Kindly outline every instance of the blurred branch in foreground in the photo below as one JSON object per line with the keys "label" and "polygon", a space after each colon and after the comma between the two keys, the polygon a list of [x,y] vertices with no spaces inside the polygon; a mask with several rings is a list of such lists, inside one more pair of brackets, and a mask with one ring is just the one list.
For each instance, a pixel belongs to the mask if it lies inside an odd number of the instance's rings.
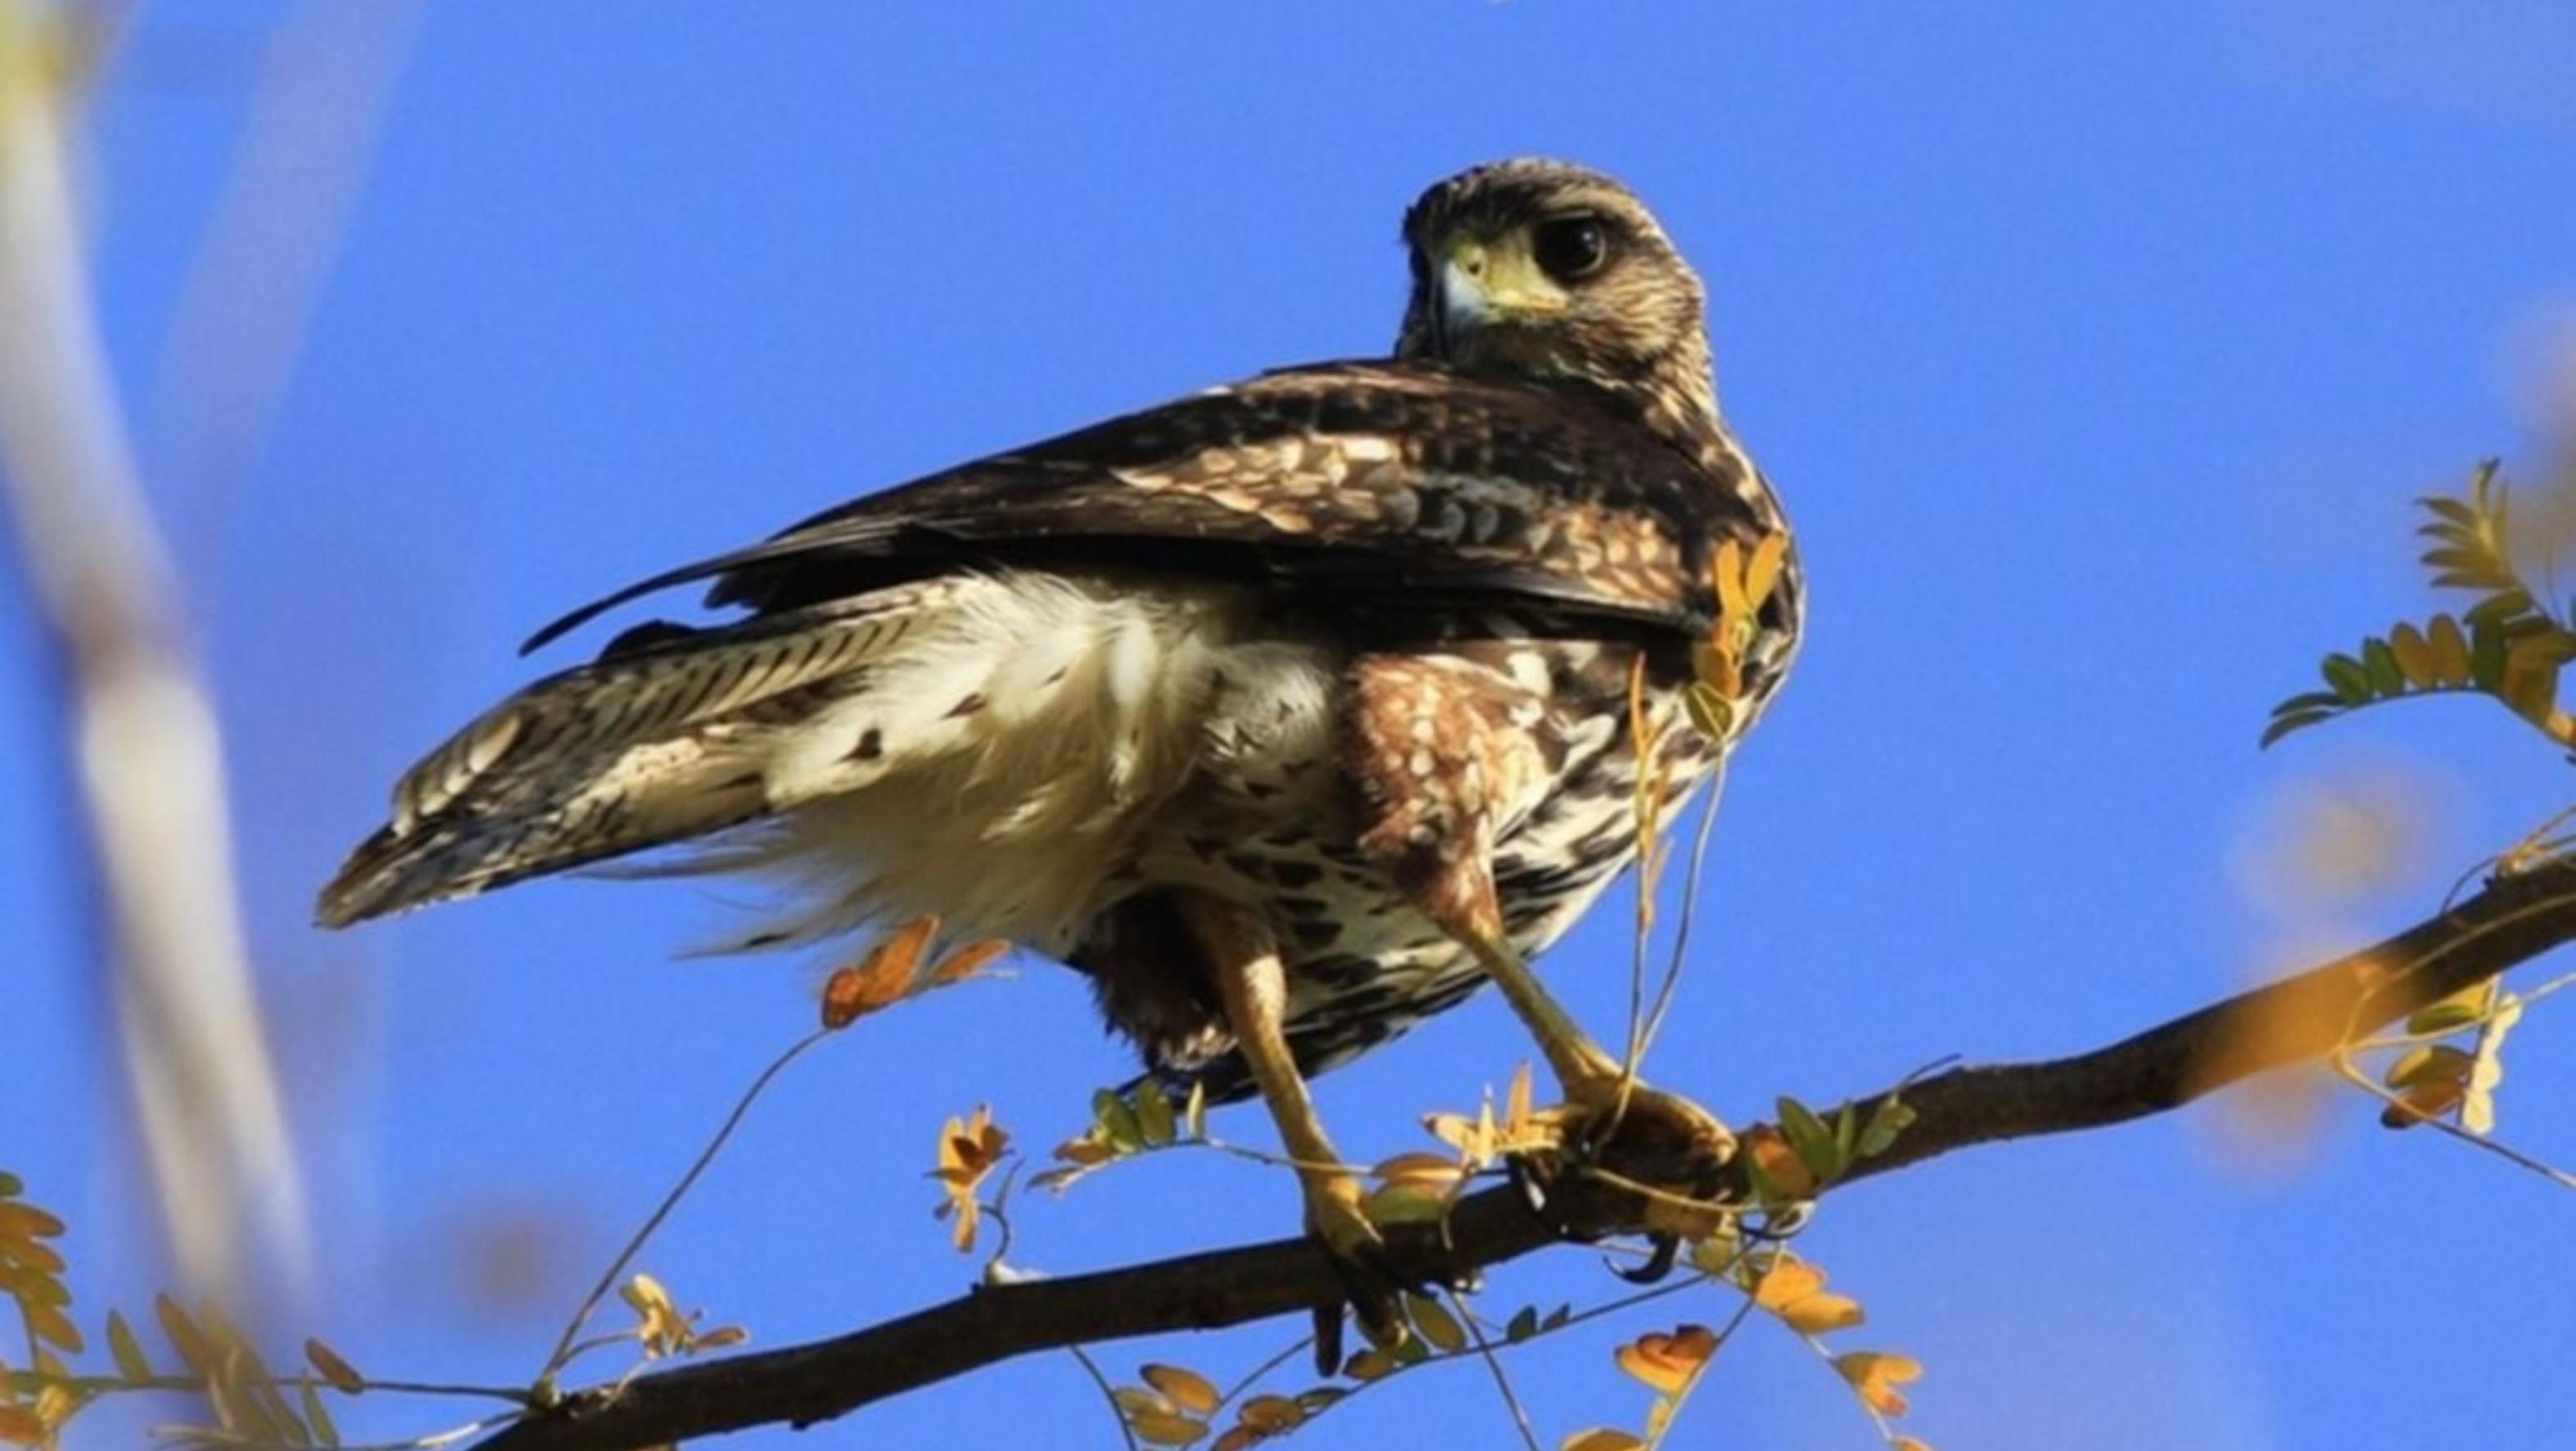
{"label": "blurred branch in foreground", "polygon": [[[1336,1304],[1343,1288],[1321,1247],[1296,1238],[1090,1274],[985,1287],[940,1306],[830,1340],[679,1368],[568,1397],[551,1412],[513,1424],[481,1443],[480,1451],[625,1451],[775,1422],[807,1426],[896,1395],[1032,1352],[1164,1332],[1220,1328]],[[1832,1187],[1977,1144],[2105,1126],[2170,1110],[2263,1071],[2330,1056],[2344,1045],[2576,938],[2576,870],[2556,857],[2522,873],[2500,877],[2474,896],[2376,946],[2196,1011],[2089,1054],[2032,1063],[1963,1068],[1852,1100],[1864,1112],[1898,1091],[1915,1118],[1884,1152],[1852,1163]],[[1453,1281],[1559,1241],[1513,1185],[1466,1196],[1443,1224],[1392,1233],[1401,1273],[1424,1282]],[[1634,1195],[1575,1181],[1561,1184],[1549,1211],[1594,1234],[1645,1229],[1648,1207]],[[1749,1187],[1739,1159],[1725,1192],[1743,1199]],[[1651,1179],[1654,1167],[1621,1165],[1620,1171]]]}
{"label": "blurred branch in foreground", "polygon": [[0,0],[0,467],[28,577],[60,650],[80,793],[88,814],[113,942],[115,1013],[167,1233],[189,1280],[230,1289],[240,1278],[241,1213],[248,1206],[284,1269],[301,1279],[305,1227],[302,1191],[252,989],[236,897],[218,722],[186,648],[177,591],[142,493],[93,316],[69,154],[75,8]]}

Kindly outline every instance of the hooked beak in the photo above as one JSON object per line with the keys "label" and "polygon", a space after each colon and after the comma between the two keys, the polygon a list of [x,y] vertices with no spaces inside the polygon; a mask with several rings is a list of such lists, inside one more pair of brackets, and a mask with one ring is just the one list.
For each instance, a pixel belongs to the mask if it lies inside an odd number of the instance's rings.
{"label": "hooked beak", "polygon": [[1435,345],[1442,357],[1456,361],[1478,332],[1522,315],[1562,311],[1566,304],[1563,295],[1514,254],[1496,252],[1480,241],[1462,238],[1451,244],[1434,277],[1431,319]]}
{"label": "hooked beak", "polygon": [[1442,262],[1435,279],[1432,318],[1436,344],[1443,357],[1455,358],[1461,343],[1492,318],[1492,299],[1483,280],[1489,262],[1486,249],[1473,241],[1460,241]]}

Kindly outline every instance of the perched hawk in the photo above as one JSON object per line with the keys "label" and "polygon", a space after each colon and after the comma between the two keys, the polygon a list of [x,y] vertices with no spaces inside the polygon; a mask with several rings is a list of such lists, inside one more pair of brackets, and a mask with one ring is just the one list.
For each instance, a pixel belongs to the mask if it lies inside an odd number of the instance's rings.
{"label": "perched hawk", "polygon": [[[1674,722],[1716,610],[1711,566],[1722,544],[1786,534],[1779,506],[1718,413],[1698,280],[1639,201],[1610,178],[1561,163],[1515,159],[1470,170],[1430,188],[1403,218],[1413,288],[1392,358],[1288,368],[972,463],[833,509],[773,538],[640,582],[545,629],[532,648],[642,594],[712,579],[710,604],[748,611],[718,624],[639,624],[582,665],[511,696],[414,767],[395,790],[392,816],[321,894],[319,918],[332,927],[674,842],[700,842],[683,866],[766,872],[793,908],[741,945],[816,943],[868,923],[934,912],[959,937],[1006,937],[1090,975],[1104,1014],[1165,1077],[1265,1098],[1302,1170],[1310,1227],[1347,1260],[1366,1260],[1376,1242],[1303,1083],[1495,982],[1534,1034],[1574,1107],[1602,1109],[1619,1093],[1619,1066],[1546,995],[1527,961],[1562,935],[1636,852],[1631,673],[1655,722]],[[1792,556],[1743,649],[1737,729],[1758,715],[1795,651],[1802,591]],[[1663,733],[1671,793],[1687,792],[1722,749],[1698,731]],[[1722,1134],[1685,1101],[1637,1088],[1623,1112]]]}

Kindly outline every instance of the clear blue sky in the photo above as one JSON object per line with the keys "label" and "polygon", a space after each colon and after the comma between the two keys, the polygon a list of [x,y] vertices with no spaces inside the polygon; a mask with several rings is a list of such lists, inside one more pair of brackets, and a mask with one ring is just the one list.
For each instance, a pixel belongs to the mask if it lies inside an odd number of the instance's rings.
{"label": "clear blue sky", "polygon": [[[1736,768],[1706,894],[1703,943],[1659,1072],[1736,1116],[1873,1087],[1940,1056],[2033,1057],[2102,1042],[2239,985],[2295,944],[2350,946],[2429,907],[2452,874],[2562,801],[2563,768],[2493,711],[2429,706],[2257,754],[2255,730],[2323,650],[2425,605],[2407,560],[2408,503],[2492,452],[2537,456],[2517,349],[2576,294],[2576,7],[2540,0],[1810,7],[1356,0],[1288,6],[841,5],[429,6],[271,430],[235,468],[172,437],[170,330],[281,12],[257,3],[157,7],[93,115],[103,306],[227,711],[254,944],[315,1186],[323,1296],[299,1318],[377,1373],[509,1380],[540,1360],[561,1306],[700,1143],[739,1084],[811,1019],[811,964],[671,960],[724,909],[692,885],[546,884],[340,937],[305,926],[309,896],[415,752],[533,671],[512,647],[556,608],[893,480],[1272,364],[1383,349],[1402,297],[1395,218],[1419,186],[1477,159],[1552,152],[1628,177],[1707,276],[1729,411],[1788,499],[1813,572],[1814,626],[1798,677]],[[1911,1427],[1943,1449],[2535,1446],[2561,1437],[2576,1291],[2564,1193],[2338,1098],[2295,1172],[2237,1168],[2218,1113],[1959,1156],[1832,1200],[1805,1245],[1874,1316],[1851,1343],[1907,1349],[1929,1365]],[[799,1067],[647,1258],[684,1296],[775,1345],[889,1317],[960,1289],[922,1174],[937,1121],[987,1099],[1028,1145],[1052,1143],[1125,1068],[1071,975],[1043,966],[870,1023]],[[152,1279],[44,659],[16,613],[0,626],[0,881],[13,936],[2,1162],[81,1222],[85,1290],[137,1306]],[[1023,1260],[1070,1271],[1287,1229],[1291,1186],[1238,1164],[1184,1157],[1131,1168],[1025,1214]],[[2248,890],[2248,863],[2285,795],[2354,778],[2419,782],[2408,869],[2373,902],[2289,909]],[[1081,1372],[1060,1357],[1015,1364],[772,1446],[1117,1444]],[[1507,1014],[1483,1000],[1321,1086],[1322,1107],[1355,1157],[1418,1147],[1417,1112],[1465,1103],[1527,1053]],[[1731,1351],[1675,1444],[1853,1451],[1876,1443],[1835,1382],[1784,1337],[1750,1333]],[[1502,1444],[1509,1426],[1477,1369],[1389,1386],[1297,1444]],[[2509,1135],[2576,1160],[2576,1017],[2543,1011],[2522,1032],[2503,1102]],[[1564,1338],[1514,1361],[1548,1437],[1640,1412],[1601,1335]],[[1599,1023],[1624,1001],[1619,914],[1605,911],[1545,966]],[[1606,1294],[1588,1255],[1502,1272],[1491,1305]],[[1104,1352],[1245,1369],[1293,1331]],[[535,1245],[536,1272],[470,1276],[508,1244]],[[135,1422],[101,1419],[84,1445],[124,1444]]]}

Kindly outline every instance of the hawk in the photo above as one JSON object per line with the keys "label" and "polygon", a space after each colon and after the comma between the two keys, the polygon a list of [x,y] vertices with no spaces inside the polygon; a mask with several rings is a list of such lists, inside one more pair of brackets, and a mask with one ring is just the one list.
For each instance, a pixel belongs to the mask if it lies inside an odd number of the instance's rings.
{"label": "hawk", "polygon": [[[1677,722],[1718,609],[1711,574],[1720,550],[1787,534],[1776,499],[1718,411],[1700,281],[1638,199],[1603,174],[1527,158],[1482,165],[1431,186],[1403,216],[1411,290],[1392,357],[1286,368],[974,462],[828,510],[767,540],[648,578],[547,626],[530,649],[652,591],[711,579],[708,605],[745,611],[714,624],[644,623],[485,713],[401,778],[390,817],[321,893],[318,918],[332,927],[656,847],[694,843],[677,867],[767,873],[786,908],[738,945],[816,944],[875,921],[935,913],[959,937],[1004,937],[1089,975],[1104,1015],[1165,1079],[1264,1099],[1299,1170],[1309,1228],[1355,1273],[1378,1251],[1377,1235],[1309,1100],[1306,1081],[1495,983],[1537,1040],[1571,1107],[1723,1140],[1723,1130],[1686,1100],[1641,1087],[1552,1000],[1529,966],[1635,857],[1639,772],[1654,763],[1673,797],[1689,792],[1728,745],[1691,729],[1634,732]],[[1793,554],[1751,624],[1730,735],[1751,724],[1790,666],[1803,596]]]}

